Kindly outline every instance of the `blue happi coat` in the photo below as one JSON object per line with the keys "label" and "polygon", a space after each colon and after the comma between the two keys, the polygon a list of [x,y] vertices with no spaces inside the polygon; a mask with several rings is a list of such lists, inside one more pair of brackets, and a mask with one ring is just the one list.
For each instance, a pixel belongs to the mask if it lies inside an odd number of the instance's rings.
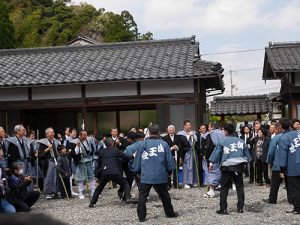
{"label": "blue happi coat", "polygon": [[[140,144],[144,142],[141,141],[138,141],[134,143],[126,147],[126,148],[124,152],[125,155],[129,158],[130,158],[136,153],[138,149]],[[134,171],[134,167],[133,162],[134,164],[134,159],[130,159],[129,163],[128,161],[128,166],[131,171]]]}
{"label": "blue happi coat", "polygon": [[279,141],[278,147],[279,151],[279,157],[278,163],[279,167],[287,169],[286,170],[287,176],[300,176],[300,133],[297,131],[285,131],[280,138]]}
{"label": "blue happi coat", "polygon": [[160,138],[150,137],[144,141],[139,144],[135,159],[133,164],[134,172],[139,173],[141,177],[141,183],[150,184],[162,184],[168,182],[168,173],[175,170],[175,165],[170,148],[167,143]]}
{"label": "blue happi coat", "polygon": [[278,146],[279,140],[282,134],[283,133],[278,133],[280,134],[275,135],[271,140],[269,145],[267,159],[267,163],[273,164],[272,165],[272,171],[280,171],[280,166],[278,165],[279,155]]}
{"label": "blue happi coat", "polygon": [[240,164],[249,162],[252,160],[247,146],[242,139],[232,136],[227,136],[221,140],[215,148],[211,155],[209,159],[209,161],[215,164],[217,163],[221,165],[222,166],[235,166]]}

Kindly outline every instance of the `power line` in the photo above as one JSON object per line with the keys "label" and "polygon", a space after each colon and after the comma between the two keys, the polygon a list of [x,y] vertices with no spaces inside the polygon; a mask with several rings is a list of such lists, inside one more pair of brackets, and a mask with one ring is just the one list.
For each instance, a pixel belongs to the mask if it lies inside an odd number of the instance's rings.
{"label": "power line", "polygon": [[260,88],[252,90],[242,90],[240,91],[239,89],[238,93],[253,93],[255,90],[255,92],[260,91],[268,91],[275,90],[273,91],[277,90],[277,87],[272,87],[274,88]]}
{"label": "power line", "polygon": [[229,54],[239,53],[252,52],[265,50],[265,48],[258,48],[256,49],[251,49],[239,50],[233,51],[217,52],[208,53],[200,54],[202,56],[216,55]]}
{"label": "power line", "polygon": [[233,69],[232,72],[238,72],[249,71],[260,70],[264,68],[262,67],[254,67],[252,68],[238,69]]}

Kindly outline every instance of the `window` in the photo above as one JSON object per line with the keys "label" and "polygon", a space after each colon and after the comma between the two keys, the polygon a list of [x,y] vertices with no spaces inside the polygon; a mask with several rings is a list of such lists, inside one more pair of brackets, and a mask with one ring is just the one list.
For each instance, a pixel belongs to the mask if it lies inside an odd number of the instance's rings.
{"label": "window", "polygon": [[300,104],[298,104],[297,107],[297,119],[300,119]]}
{"label": "window", "polygon": [[148,127],[150,122],[156,122],[157,120],[157,111],[155,110],[140,110],[140,124],[139,126],[144,128]]}
{"label": "window", "polygon": [[139,111],[120,111],[120,129],[121,131],[126,133],[132,125],[133,126],[138,127],[139,125]]}
{"label": "window", "polygon": [[112,128],[117,126],[116,119],[116,112],[114,111],[110,111],[112,112],[98,112],[97,114],[97,118],[98,124],[97,122],[98,128],[98,133],[103,134],[101,135],[106,135],[110,134],[111,127]]}

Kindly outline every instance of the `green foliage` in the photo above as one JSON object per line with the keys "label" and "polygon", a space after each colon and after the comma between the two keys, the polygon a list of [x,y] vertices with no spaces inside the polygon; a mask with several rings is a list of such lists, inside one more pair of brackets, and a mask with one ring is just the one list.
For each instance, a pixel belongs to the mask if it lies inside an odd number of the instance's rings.
{"label": "green foliage", "polygon": [[134,41],[138,39],[138,30],[137,25],[134,20],[132,15],[127,11],[121,11],[121,15],[110,12],[105,12],[99,15],[96,19],[92,21],[88,29],[90,33],[96,35],[96,39],[103,38],[105,42],[117,42]]}
{"label": "green foliage", "polygon": [[105,8],[97,9],[88,3],[82,3],[79,5],[68,4],[71,0],[0,0],[0,21],[1,25],[0,40],[1,48],[28,47],[49,46],[64,45],[80,34],[88,36],[102,42],[121,42],[140,40],[152,40],[154,35],[150,32],[140,35],[138,31],[137,25],[132,15],[127,11],[122,11],[120,15],[112,12],[105,12]]}
{"label": "green foliage", "polygon": [[139,37],[139,40],[153,40],[153,33],[149,31],[147,33],[143,34]]}
{"label": "green foliage", "polygon": [[0,0],[0,49],[7,49],[16,47],[16,43],[14,31],[14,27],[12,23],[9,18],[8,5],[2,0]]}

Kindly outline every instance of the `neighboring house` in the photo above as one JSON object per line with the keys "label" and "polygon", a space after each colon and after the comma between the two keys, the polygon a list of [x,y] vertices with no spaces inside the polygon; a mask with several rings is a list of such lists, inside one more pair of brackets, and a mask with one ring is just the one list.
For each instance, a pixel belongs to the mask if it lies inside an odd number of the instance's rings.
{"label": "neighboring house", "polygon": [[224,92],[223,69],[220,63],[204,61],[200,59],[199,43],[193,37],[189,38],[119,43],[111,43],[91,45],[5,50],[0,51],[0,122],[11,134],[14,124],[23,123],[27,128],[43,130],[51,125],[57,132],[62,132],[65,126],[80,127],[84,118],[85,127],[89,132],[98,133],[108,133],[111,127],[117,127],[124,132],[132,125],[146,127],[150,121],[155,121],[160,125],[162,130],[166,129],[167,125],[172,124],[181,129],[183,125],[183,120],[189,118],[196,126],[206,117],[206,96],[220,94]]}
{"label": "neighboring house", "polygon": [[94,45],[101,44],[101,43],[93,39],[86,36],[79,35],[79,36],[72,40],[65,45],[70,46],[77,46],[90,45]]}
{"label": "neighboring house", "polygon": [[225,96],[215,97],[211,103],[211,114],[214,115],[221,116],[221,120],[225,122],[225,116],[240,115],[238,116],[249,115],[257,115],[257,118],[260,119],[262,114],[272,114],[272,103],[271,99],[269,95],[250,95],[248,96]]}
{"label": "neighboring house", "polygon": [[266,47],[265,53],[263,74],[262,77],[265,80],[281,80],[281,84],[280,95],[272,100],[278,105],[277,108],[282,110],[282,116],[290,118],[300,118],[300,42],[295,42],[293,43],[270,43],[268,47]]}

